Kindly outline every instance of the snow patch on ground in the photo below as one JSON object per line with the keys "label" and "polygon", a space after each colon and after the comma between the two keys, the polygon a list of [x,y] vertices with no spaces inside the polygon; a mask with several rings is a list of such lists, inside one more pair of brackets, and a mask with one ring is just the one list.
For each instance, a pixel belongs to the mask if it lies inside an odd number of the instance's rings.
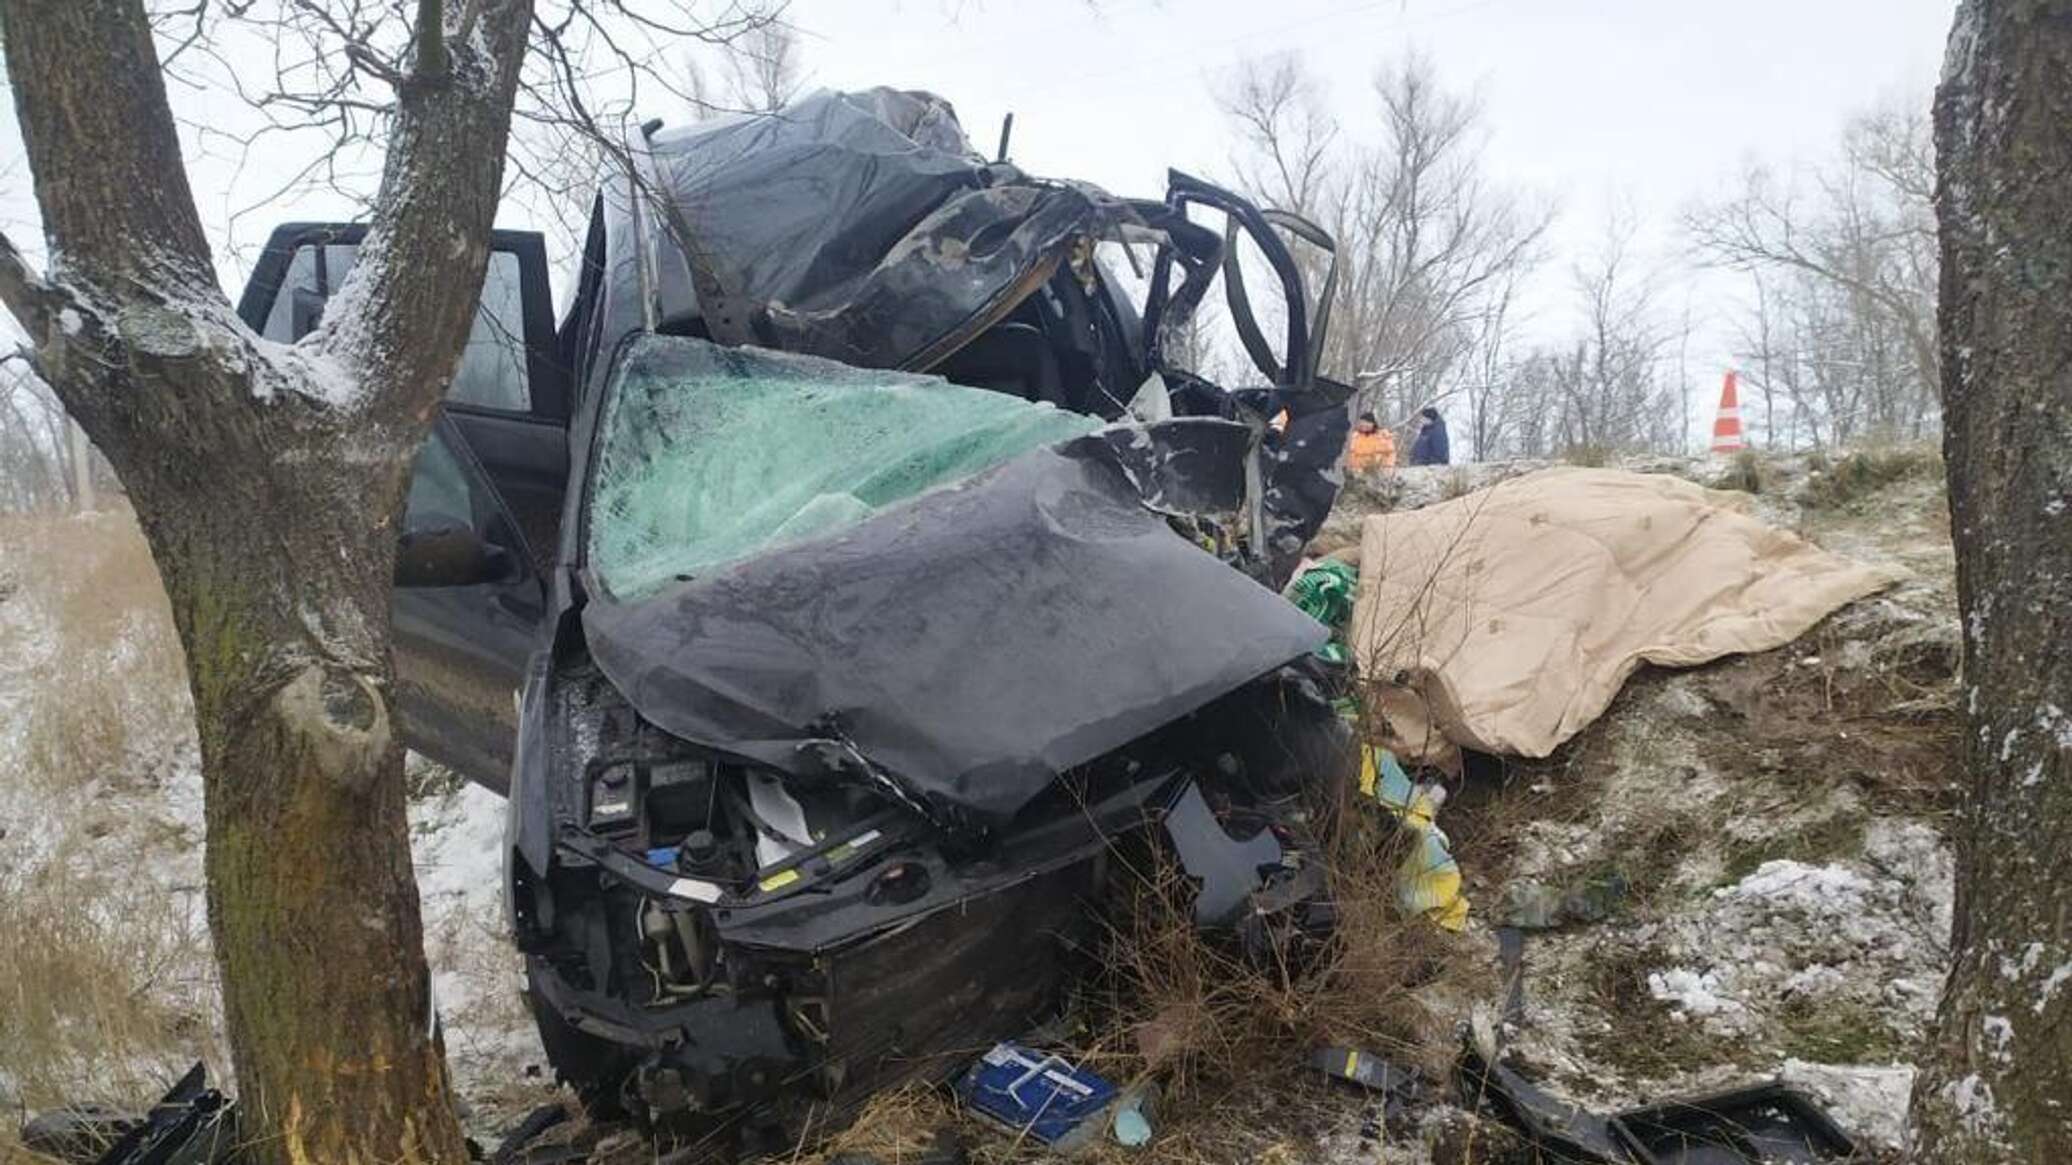
{"label": "snow patch on ground", "polygon": [[1715,973],[1678,967],[1648,974],[1649,991],[1655,999],[1672,1003],[1681,1015],[1700,1018],[1728,1013],[1741,1013],[1744,1009],[1740,1003],[1722,995],[1720,977]]}
{"label": "snow patch on ground", "polygon": [[1723,1036],[1744,1034],[1751,1026],[1754,1011],[1855,1009],[1893,1027],[1896,1038],[1918,1031],[1933,1015],[1948,933],[1950,894],[1948,851],[1926,827],[1889,826],[1882,836],[1886,855],[1905,863],[1883,874],[1848,863],[1811,864],[1787,859],[1769,860],[1738,882],[1714,891],[1708,911],[1666,922],[1657,938],[1673,964],[1648,978],[1652,993]]}
{"label": "snow patch on ground", "polygon": [[1907,1065],[1825,1065],[1788,1058],[1780,1074],[1783,1082],[1807,1092],[1827,1106],[1830,1115],[1857,1140],[1859,1146],[1877,1149],[1897,1149],[1903,1147],[1906,1137],[1908,1108],[1916,1069]]}
{"label": "snow patch on ground", "polygon": [[[525,1083],[549,1078],[534,1024],[520,997],[521,960],[509,942],[503,898],[503,838],[507,803],[503,797],[472,783],[451,792],[413,802],[410,809],[413,858],[422,904],[426,949],[455,1085],[468,1105],[505,1115],[531,1098]],[[528,1096],[507,1100],[514,1087]]]}

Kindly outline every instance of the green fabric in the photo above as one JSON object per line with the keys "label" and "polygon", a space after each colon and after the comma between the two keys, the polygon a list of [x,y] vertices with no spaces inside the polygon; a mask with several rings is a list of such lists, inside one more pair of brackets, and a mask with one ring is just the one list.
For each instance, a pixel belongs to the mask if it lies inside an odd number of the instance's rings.
{"label": "green fabric", "polygon": [[1022,453],[1097,429],[1101,421],[996,392],[952,385],[938,378],[854,368],[834,362],[748,349],[725,349],[683,338],[647,337],[625,359],[605,407],[591,506],[589,557],[592,567],[615,595],[632,598],[780,545],[825,535],[860,522],[886,506],[977,473]]}
{"label": "green fabric", "polygon": [[1349,564],[1336,559],[1324,559],[1301,573],[1288,584],[1283,595],[1301,610],[1331,630],[1332,638],[1315,653],[1332,663],[1345,663],[1351,658],[1343,638],[1350,623],[1358,587],[1358,572]]}

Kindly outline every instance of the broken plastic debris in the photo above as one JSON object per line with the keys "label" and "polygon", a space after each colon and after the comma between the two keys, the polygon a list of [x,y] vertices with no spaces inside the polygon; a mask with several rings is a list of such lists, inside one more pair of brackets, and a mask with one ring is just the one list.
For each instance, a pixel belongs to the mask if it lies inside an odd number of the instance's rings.
{"label": "broken plastic debris", "polygon": [[1618,869],[1599,869],[1564,882],[1521,880],[1507,884],[1501,893],[1498,916],[1501,925],[1529,930],[1549,929],[1567,923],[1599,922],[1608,917],[1624,899],[1630,888],[1629,879]]}
{"label": "broken plastic debris", "polygon": [[1262,886],[1260,871],[1281,865],[1284,851],[1271,830],[1262,830],[1246,840],[1232,837],[1215,816],[1197,786],[1190,784],[1165,817],[1164,826],[1178,852],[1184,872],[1201,883],[1195,902],[1195,921],[1202,928],[1216,928],[1234,925],[1245,911],[1247,899]]}
{"label": "broken plastic debris", "polygon": [[1114,1126],[1114,1134],[1117,1142],[1127,1147],[1140,1147],[1150,1141],[1152,1134],[1152,1127],[1139,1111],[1133,1108],[1118,1112]]}
{"label": "broken plastic debris", "polygon": [[1448,839],[1434,820],[1443,799],[1443,789],[1429,785],[1414,785],[1391,752],[1370,744],[1363,748],[1360,790],[1373,798],[1416,837],[1397,873],[1396,886],[1399,904],[1408,912],[1420,913],[1440,927],[1454,932],[1464,929],[1469,911],[1458,866],[1450,852]]}
{"label": "broken plastic debris", "polygon": [[1560,1155],[1562,1159],[1628,1165],[1757,1165],[1768,1162],[1814,1163],[1852,1159],[1856,1149],[1850,1137],[1808,1096],[1777,1082],[1623,1111],[1606,1117],[1556,1098],[1495,1057],[1475,1038],[1467,1039],[1459,1067],[1460,1090],[1469,1103],[1495,1112],[1525,1133],[1536,1147]]}
{"label": "broken plastic debris", "polygon": [[24,1122],[19,1133],[21,1145],[33,1153],[63,1161],[96,1161],[119,1140],[144,1123],[142,1117],[99,1104],[86,1103],[36,1115]]}
{"label": "broken plastic debris", "polygon": [[181,1165],[227,1165],[235,1156],[237,1143],[234,1103],[213,1088],[207,1087],[206,1069],[198,1062],[152,1108],[147,1118],[132,1128],[100,1158],[100,1165],[155,1165],[160,1162],[177,1162]]}
{"label": "broken plastic debris", "polygon": [[1424,1102],[1433,1090],[1423,1076],[1370,1052],[1348,1047],[1327,1046],[1316,1049],[1311,1055],[1309,1067],[1324,1074],[1353,1084],[1381,1097],[1381,1116],[1388,1121],[1399,1121],[1414,1107]]}
{"label": "broken plastic debris", "polygon": [[1140,1148],[1148,1144],[1154,1136],[1158,1107],[1163,1095],[1155,1083],[1146,1082],[1130,1087],[1114,1102],[1112,1118],[1109,1123],[1110,1134],[1117,1143],[1127,1148]]}

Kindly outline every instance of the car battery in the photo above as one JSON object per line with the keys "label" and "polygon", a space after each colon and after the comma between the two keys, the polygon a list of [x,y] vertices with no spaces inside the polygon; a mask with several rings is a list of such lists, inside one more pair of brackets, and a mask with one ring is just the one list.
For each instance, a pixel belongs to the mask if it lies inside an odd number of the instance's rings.
{"label": "car battery", "polygon": [[1103,1115],[1119,1093],[1114,1084],[1061,1058],[1009,1042],[998,1043],[964,1074],[961,1092],[976,1111],[1018,1133],[1026,1133],[1051,1146],[1063,1149],[1099,1135],[1104,1123]]}

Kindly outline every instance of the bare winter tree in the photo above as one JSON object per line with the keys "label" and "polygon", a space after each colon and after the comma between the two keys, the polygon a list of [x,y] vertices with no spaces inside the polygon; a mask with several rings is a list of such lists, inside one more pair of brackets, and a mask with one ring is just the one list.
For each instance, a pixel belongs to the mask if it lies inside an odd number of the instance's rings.
{"label": "bare winter tree", "polygon": [[[752,24],[736,35],[700,46],[702,51],[687,55],[684,66],[690,108],[700,120],[727,113],[773,114],[794,100],[804,84],[804,55],[796,27],[774,19]],[[714,81],[708,61],[716,57],[719,82]]]}
{"label": "bare winter tree", "polygon": [[1318,85],[1296,55],[1286,54],[1244,62],[1227,81],[1218,96],[1242,152],[1232,162],[1242,189],[1269,204],[1314,218],[1329,214],[1342,166],[1336,150],[1340,135],[1336,122],[1325,109]]}
{"label": "bare winter tree", "polygon": [[0,361],[0,510],[61,509],[76,502],[74,469],[70,461],[74,443],[68,440],[63,410],[37,377],[27,369],[25,358]]}
{"label": "bare winter tree", "polygon": [[1932,195],[1934,157],[1925,117],[1911,105],[1889,105],[1862,115],[1847,125],[1836,161],[1790,180],[1759,166],[1746,175],[1740,196],[1686,215],[1686,227],[1701,254],[1713,262],[1761,276],[1761,353],[1775,360],[1786,350],[1792,359],[1752,386],[1772,403],[1789,396],[1795,424],[1803,426],[1812,443],[1842,443],[1865,437],[1913,439],[1934,431],[1938,411],[1934,318],[1936,263]]}
{"label": "bare winter tree", "polygon": [[429,989],[404,817],[400,746],[392,731],[387,599],[394,540],[382,518],[396,507],[407,462],[453,369],[474,312],[471,293],[481,282],[530,3],[508,0],[447,12],[437,0],[421,3],[409,62],[399,67],[394,134],[367,244],[318,335],[292,348],[266,343],[241,324],[223,296],[187,183],[149,24],[141,0],[5,0],[6,58],[54,263],[34,273],[11,243],[0,243],[0,296],[27,332],[50,384],[122,475],[167,587],[188,666],[203,751],[210,919],[222,972],[227,1022],[257,1154],[276,1161],[465,1161],[431,1027]]}
{"label": "bare winter tree", "polygon": [[[1782,302],[1771,290],[1778,277],[1765,269],[1750,272],[1750,285],[1755,297],[1750,311],[1741,322],[1736,348],[1741,383],[1755,407],[1743,409],[1743,422],[1751,442],[1779,450],[1797,447],[1796,353],[1788,347],[1784,325],[1779,317]],[[1782,423],[1779,408],[1783,404]]]}
{"label": "bare winter tree", "polygon": [[1958,8],[1935,108],[1936,208],[1941,230],[1941,387],[1968,697],[1965,749],[1970,782],[1959,839],[1954,962],[1914,1095],[1917,1159],[1930,1165],[2072,1160],[2072,884],[2063,860],[2072,843],[2072,616],[2072,231],[2072,0],[1964,0]]}
{"label": "bare winter tree", "polygon": [[1506,409],[1519,419],[1513,448],[1523,456],[1588,454],[1595,457],[1636,450],[1681,448],[1684,441],[1681,384],[1668,374],[1667,357],[1677,336],[1652,310],[1654,279],[1634,254],[1635,225],[1630,215],[1614,213],[1596,252],[1572,266],[1571,279],[1579,323],[1570,341],[1532,351],[1509,375],[1503,389]]}
{"label": "bare winter tree", "polygon": [[1466,432],[1474,461],[1487,461],[1503,455],[1515,433],[1530,424],[1522,413],[1520,397],[1510,391],[1515,358],[1509,343],[1523,269],[1511,271],[1498,280],[1482,306],[1465,382],[1461,386],[1461,405],[1466,414]]}
{"label": "bare winter tree", "polygon": [[1322,109],[1316,83],[1293,56],[1249,62],[1218,93],[1242,148],[1234,164],[1239,187],[1261,202],[1301,212],[1331,230],[1339,242],[1340,279],[1331,332],[1321,363],[1326,372],[1361,387],[1360,402],[1401,423],[1423,405],[1445,402],[1487,375],[1486,345],[1502,346],[1512,317],[1505,307],[1519,276],[1536,263],[1550,213],[1493,184],[1483,172],[1481,113],[1476,101],[1444,89],[1430,60],[1414,56],[1380,70],[1374,82],[1380,139],[1367,146],[1342,144],[1339,128]]}
{"label": "bare winter tree", "polygon": [[[250,1159],[262,1162],[458,1162],[467,1160],[435,1038],[404,812],[401,748],[394,734],[388,608],[395,541],[391,523],[408,470],[469,333],[505,173],[514,106],[530,130],[604,137],[599,123],[639,101],[629,81],[601,98],[582,81],[589,45],[629,73],[622,33],[712,36],[682,5],[640,9],[629,0],[387,0],[318,5],[305,0],[168,7],[156,36],[144,0],[0,0],[6,60],[51,260],[41,271],[0,236],[0,298],[27,334],[32,363],[113,465],[127,489],[171,599],[196,708],[206,799],[208,901]],[[215,61],[266,122],[241,141],[248,148],[312,128],[329,142],[303,179],[340,183],[356,157],[379,163],[367,238],[317,330],[293,345],[270,343],[244,326],[225,298],[189,185],[162,74]],[[269,81],[216,39],[224,21],[239,21],[275,55]]]}
{"label": "bare winter tree", "polygon": [[803,82],[803,65],[797,32],[792,26],[774,21],[759,26],[724,46],[731,88],[738,106],[751,112],[771,113],[783,108],[796,96]]}

